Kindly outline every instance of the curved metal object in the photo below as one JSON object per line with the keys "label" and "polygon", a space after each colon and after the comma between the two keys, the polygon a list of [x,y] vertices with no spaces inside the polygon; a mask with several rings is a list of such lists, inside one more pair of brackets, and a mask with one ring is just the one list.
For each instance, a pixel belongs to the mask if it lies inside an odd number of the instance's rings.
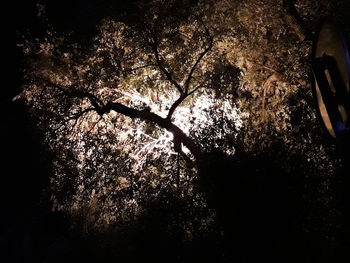
{"label": "curved metal object", "polygon": [[321,27],[316,41],[314,45],[314,51],[312,63],[312,67],[315,81],[313,86],[314,88],[314,93],[317,103],[319,113],[323,124],[330,135],[334,138],[345,131],[348,132],[350,119],[350,58],[349,53],[344,36],[331,21],[325,21]]}

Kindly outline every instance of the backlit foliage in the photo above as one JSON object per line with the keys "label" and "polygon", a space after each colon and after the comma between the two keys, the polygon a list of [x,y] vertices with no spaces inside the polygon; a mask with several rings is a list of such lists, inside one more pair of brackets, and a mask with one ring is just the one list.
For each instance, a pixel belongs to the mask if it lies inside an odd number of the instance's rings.
{"label": "backlit foliage", "polygon": [[[320,135],[311,102],[312,95],[308,83],[309,70],[307,59],[311,51],[311,41],[307,40],[302,30],[285,11],[281,0],[210,1],[204,0],[195,5],[176,9],[175,1],[155,1],[141,7],[146,11],[139,21],[117,21],[105,18],[98,26],[99,31],[91,43],[84,45],[73,43],[68,36],[59,35],[50,29],[45,39],[27,40],[20,44],[28,62],[25,74],[25,83],[23,91],[16,99],[24,98],[30,106],[39,126],[46,134],[45,144],[55,153],[54,172],[51,180],[53,208],[73,213],[83,207],[91,206],[97,208],[96,224],[110,223],[131,218],[142,211],[145,202],[167,191],[177,191],[180,196],[190,196],[193,201],[189,206],[205,208],[205,200],[193,189],[197,174],[196,167],[190,164],[188,159],[194,161],[193,152],[182,145],[183,156],[174,149],[174,134],[154,123],[137,118],[130,118],[113,110],[102,114],[95,109],[88,97],[74,96],[74,91],[90,93],[104,103],[117,102],[131,108],[154,113],[163,118],[167,117],[172,106],[181,94],[179,86],[191,94],[176,107],[170,119],[178,127],[206,153],[216,148],[228,155],[234,155],[237,146],[247,152],[260,153],[278,141],[292,154],[299,153],[310,165],[310,170],[321,171],[325,177],[334,172],[335,166],[324,147],[319,145]],[[308,1],[298,1],[301,6]]]}
{"label": "backlit foliage", "polygon": [[[211,39],[212,32],[195,10],[192,14],[187,14],[181,22],[158,16],[162,15],[156,1],[151,5],[149,13],[154,15],[147,15],[143,24],[127,24],[106,19],[100,23],[98,35],[94,38],[90,46],[84,47],[70,42],[68,36],[59,36],[53,31],[49,31],[46,39],[42,40],[26,41],[21,45],[29,63],[26,73],[26,83],[24,91],[15,99],[24,98],[30,104],[40,126],[46,133],[46,144],[57,154],[54,164],[54,174],[51,180],[53,195],[54,209],[73,211],[87,205],[94,200],[98,200],[101,216],[98,221],[109,223],[130,213],[134,214],[141,210],[140,204],[167,189],[175,190],[184,195],[192,194],[193,181],[196,177],[196,167],[187,163],[173,148],[173,134],[159,127],[154,123],[140,119],[133,119],[113,111],[103,114],[93,109],[89,99],[67,94],[72,91],[87,92],[95,96],[104,103],[117,102],[129,107],[154,113],[165,119],[173,103],[179,98],[179,91],[172,81],[186,87],[191,95],[177,107],[171,117],[171,121],[193,140],[205,151],[217,148],[229,154],[235,154],[234,140],[243,122],[249,115],[239,110],[234,103],[234,94],[239,78],[239,69],[226,62],[227,68],[233,70],[225,76],[220,74],[220,66],[227,61],[215,44],[199,58]],[[150,43],[156,43],[160,58],[158,62]],[[161,69],[163,65],[172,74],[171,81]],[[184,154],[193,159],[190,150],[182,146]]]}

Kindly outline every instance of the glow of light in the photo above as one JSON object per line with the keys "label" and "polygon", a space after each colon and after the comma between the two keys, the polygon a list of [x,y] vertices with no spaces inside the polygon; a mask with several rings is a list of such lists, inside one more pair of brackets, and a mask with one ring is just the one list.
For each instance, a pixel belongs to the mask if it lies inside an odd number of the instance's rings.
{"label": "glow of light", "polygon": [[[192,130],[202,130],[209,126],[215,125],[213,116],[210,116],[209,111],[215,107],[222,112],[224,118],[229,122],[233,122],[238,131],[243,125],[243,118],[247,117],[247,114],[240,112],[232,103],[232,97],[228,95],[222,96],[219,101],[215,98],[215,93],[206,91],[196,95],[191,105],[182,104],[175,110],[172,122],[179,127],[185,133],[189,135]],[[173,134],[165,130],[159,131],[155,137],[145,132],[145,123],[139,122],[133,126],[132,131],[122,131],[119,133],[119,140],[124,143],[119,149],[126,151],[134,162],[133,169],[135,173],[141,170],[148,159],[156,160],[162,155],[170,156],[176,154],[173,149]],[[150,107],[151,111],[165,118],[170,107],[178,97],[177,92],[172,92],[157,94],[157,101],[152,100],[152,95],[149,91],[148,96],[144,96],[138,93],[134,94],[123,90],[122,95],[129,98],[129,105],[138,105],[142,103],[146,104]],[[228,128],[224,126],[221,133],[214,134],[213,141],[224,138],[224,136],[231,132]],[[131,143],[126,140],[132,133],[134,136],[132,151],[126,144]],[[234,153],[234,149],[225,149],[226,153],[230,154]],[[183,147],[184,154],[190,154],[189,150],[185,147]]]}
{"label": "glow of light", "polygon": [[[103,121],[98,122],[100,117],[97,113],[92,112],[87,115],[76,128],[76,133],[79,134],[78,130],[82,129],[88,132],[95,134],[100,130],[105,130],[109,133],[117,136],[117,143],[111,147],[128,155],[131,160],[132,170],[135,174],[141,171],[148,160],[157,160],[160,158],[169,158],[176,153],[173,148],[173,134],[165,129],[155,129],[147,130],[147,123],[141,120],[135,119],[131,119],[125,116],[112,112],[105,116]],[[221,95],[218,100],[213,91],[203,91],[179,105],[173,115],[172,122],[176,125],[186,134],[190,136],[193,131],[197,133],[209,127],[215,126],[215,119],[219,116],[234,125],[237,131],[242,127],[243,121],[248,115],[239,111],[232,102],[232,97],[229,95]],[[176,91],[166,92],[161,92],[155,96],[152,91],[147,91],[146,95],[137,92],[133,93],[127,91],[117,91],[122,95],[118,98],[126,105],[132,107],[137,107],[138,105],[142,108],[146,105],[150,107],[150,111],[164,118],[167,116],[170,107],[179,96]],[[232,128],[222,125],[219,132],[214,133],[211,138],[213,145],[219,147],[215,142],[223,139],[232,132]],[[79,144],[78,157],[79,161],[83,163],[92,153],[84,144]],[[234,149],[228,147],[222,150],[229,154],[234,154]],[[181,147],[184,153],[190,156],[190,152],[186,147]]]}

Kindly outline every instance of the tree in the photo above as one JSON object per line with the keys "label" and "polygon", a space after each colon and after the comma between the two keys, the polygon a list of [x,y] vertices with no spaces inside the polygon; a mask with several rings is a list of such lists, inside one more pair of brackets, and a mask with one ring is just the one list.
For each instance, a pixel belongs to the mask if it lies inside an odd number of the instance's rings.
{"label": "tree", "polygon": [[[127,219],[140,212],[147,202],[164,193],[174,191],[180,196],[191,196],[192,207],[206,208],[206,201],[194,188],[201,179],[212,205],[222,212],[221,217],[228,226],[235,213],[224,219],[229,201],[225,201],[232,188],[237,200],[247,197],[253,205],[258,198],[262,207],[274,199],[273,190],[265,200],[257,195],[268,191],[268,175],[275,171],[286,176],[312,174],[324,174],[328,179],[335,170],[330,148],[322,143],[311,101],[311,95],[306,81],[309,73],[307,59],[311,51],[311,42],[303,38],[300,29],[283,10],[283,3],[289,1],[265,0],[235,2],[206,0],[192,5],[187,1],[155,1],[141,6],[143,11],[123,20],[106,19],[101,22],[97,36],[88,45],[77,44],[66,35],[60,35],[50,29],[45,39],[24,41],[22,46],[27,62],[24,90],[16,99],[24,98],[30,106],[34,117],[45,134],[47,146],[56,154],[51,185],[55,209],[62,209],[73,213],[85,206],[103,210],[96,220],[109,223],[118,221],[116,217]],[[223,167],[229,163],[232,173],[223,172]],[[210,222],[212,214],[207,211],[204,222]],[[260,174],[264,181],[259,186]],[[198,179],[198,166],[202,173]],[[325,207],[330,203],[325,199]]]}
{"label": "tree", "polygon": [[[97,177],[107,177],[112,181],[116,181],[120,188],[126,191],[131,199],[135,198],[135,192],[142,173],[151,173],[152,183],[159,186],[159,177],[172,179],[177,188],[181,182],[193,180],[197,162],[201,161],[203,154],[213,147],[220,148],[228,153],[234,153],[232,138],[241,124],[240,113],[233,103],[233,96],[240,70],[228,63],[223,54],[216,46],[213,33],[203,20],[203,15],[200,11],[176,9],[176,1],[169,1],[165,7],[163,1],[155,1],[147,7],[147,13],[141,21],[129,19],[128,24],[106,19],[100,24],[99,33],[88,48],[70,42],[68,36],[60,36],[51,30],[45,39],[25,42],[22,47],[27,57],[26,84],[23,92],[15,98],[25,98],[30,105],[41,127],[45,131],[48,145],[54,152],[59,152],[55,166],[56,187],[67,199],[67,192],[79,199],[80,194],[90,196],[107,194],[103,187],[112,187],[105,185],[98,187],[92,182],[93,186],[87,187],[89,180],[93,181]],[[152,168],[145,171],[145,165]],[[60,200],[60,204],[68,201]]]}

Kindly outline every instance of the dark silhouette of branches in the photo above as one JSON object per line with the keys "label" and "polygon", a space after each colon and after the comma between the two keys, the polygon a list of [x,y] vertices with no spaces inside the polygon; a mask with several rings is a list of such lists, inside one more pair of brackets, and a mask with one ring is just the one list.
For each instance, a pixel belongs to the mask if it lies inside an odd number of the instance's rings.
{"label": "dark silhouette of branches", "polygon": [[205,49],[201,52],[195,62],[191,68],[184,84],[185,92],[188,93],[190,84],[194,73],[198,65],[206,54],[210,51],[213,45],[213,38],[210,34],[209,30],[206,25],[205,25],[201,19],[198,19],[202,26],[204,27],[206,39],[208,42],[206,45]]}
{"label": "dark silhouette of branches", "polygon": [[173,78],[173,74],[169,71],[168,71],[163,63],[163,59],[160,56],[156,42],[154,43],[150,43],[157,65],[161,72],[165,75],[167,79],[180,93],[181,94],[184,92],[183,89],[179,83]]}
{"label": "dark silhouette of branches", "polygon": [[213,38],[210,34],[209,30],[206,26],[201,19],[197,18],[197,19],[204,28],[205,34],[204,46],[204,50],[199,54],[194,63],[191,67],[186,78],[183,85],[176,81],[174,77],[172,72],[168,70],[166,66],[165,59],[161,57],[158,47],[158,39],[156,35],[153,35],[152,40],[149,44],[151,48],[153,54],[156,61],[156,65],[159,69],[166,77],[167,80],[177,89],[180,94],[179,98],[173,103],[168,112],[167,119],[170,120],[177,107],[188,97],[197,91],[197,90],[203,86],[201,85],[198,86],[191,91],[190,90],[190,85],[193,79],[193,75],[197,68],[200,63],[206,54],[212,49],[213,45]]}
{"label": "dark silhouette of branches", "polygon": [[[91,102],[92,107],[85,109],[74,115],[69,117],[67,120],[74,120],[76,121],[85,114],[89,112],[94,111],[100,115],[107,114],[111,111],[114,111],[123,115],[129,117],[133,119],[136,118],[154,123],[172,133],[174,137],[174,149],[181,154],[184,155],[181,149],[182,148],[177,146],[182,144],[188,148],[197,161],[201,157],[202,153],[200,149],[194,141],[189,137],[177,126],[171,122],[169,118],[163,118],[156,114],[151,112],[147,109],[140,110],[129,107],[117,102],[110,102],[104,103],[97,97],[93,94],[85,91],[80,91],[73,85],[66,87],[50,82],[46,80],[47,84],[61,91],[62,95],[71,98],[78,98],[82,99],[86,98]],[[190,158],[184,158],[188,161]]]}

